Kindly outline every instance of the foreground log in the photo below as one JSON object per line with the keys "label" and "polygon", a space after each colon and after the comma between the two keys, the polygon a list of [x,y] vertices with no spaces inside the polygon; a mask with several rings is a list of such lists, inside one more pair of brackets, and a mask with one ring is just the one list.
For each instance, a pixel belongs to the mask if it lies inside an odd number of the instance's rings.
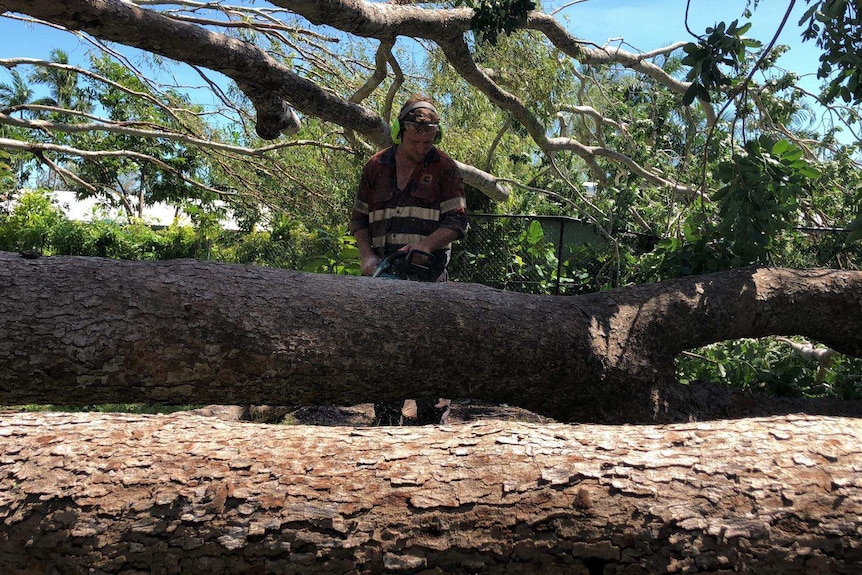
{"label": "foreground log", "polygon": [[546,425],[497,421],[427,428],[318,428],[231,423],[192,415],[144,416],[105,414],[12,414],[0,418],[0,571],[4,573],[227,573],[498,573],[613,574],[709,572],[728,573],[858,573],[862,562],[862,423],[859,419],[799,416],[647,426]]}
{"label": "foreground log", "polygon": [[70,405],[131,402],[189,404],[327,405],[421,397],[473,398],[515,405],[564,421],[668,421],[732,414],[728,397],[700,401],[692,389],[674,384],[674,358],[683,350],[727,339],[773,335],[802,335],[848,354],[862,356],[862,273],[830,270],[743,269],[569,298],[508,293],[473,284],[433,284],[299,273],[293,271],[192,261],[131,262],[79,257],[47,257],[28,259],[0,251],[0,404],[52,403]]}

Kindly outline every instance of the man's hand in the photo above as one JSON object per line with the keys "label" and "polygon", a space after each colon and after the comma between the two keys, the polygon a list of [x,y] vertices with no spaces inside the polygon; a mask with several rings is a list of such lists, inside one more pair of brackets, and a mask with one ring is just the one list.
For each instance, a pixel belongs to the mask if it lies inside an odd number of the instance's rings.
{"label": "man's hand", "polygon": [[[408,253],[412,250],[418,252],[431,253],[431,251],[419,243],[405,245],[397,251]],[[420,253],[414,253],[412,257],[411,263],[421,266],[424,266],[430,262],[430,258]]]}
{"label": "man's hand", "polygon": [[[418,242],[403,246],[399,251],[407,252],[411,250],[416,250],[428,253],[433,253],[437,250],[447,248],[454,241],[458,239],[458,232],[449,228],[439,228],[430,235]],[[429,262],[429,258],[417,254],[413,262],[419,265],[424,265]]]}
{"label": "man's hand", "polygon": [[374,272],[379,264],[381,259],[375,255],[370,255],[361,259],[361,272],[363,276],[371,276]]}
{"label": "man's hand", "polygon": [[368,228],[361,228],[354,231],[354,236],[356,239],[356,246],[360,253],[360,265],[362,276],[371,276],[374,272],[381,261],[372,248],[370,235]]}

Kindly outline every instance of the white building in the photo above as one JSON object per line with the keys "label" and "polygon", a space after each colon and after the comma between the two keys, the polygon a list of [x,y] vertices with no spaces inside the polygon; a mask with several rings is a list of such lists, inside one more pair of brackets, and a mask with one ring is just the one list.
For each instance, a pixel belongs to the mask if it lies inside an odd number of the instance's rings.
{"label": "white building", "polygon": [[[86,222],[107,219],[121,221],[126,221],[126,214],[124,210],[108,206],[96,198],[77,199],[74,191],[53,191],[48,193],[53,203],[57,205],[70,220]],[[153,226],[171,226],[175,221],[181,225],[191,225],[191,220],[187,214],[173,206],[161,202],[145,207],[143,213],[144,222]],[[231,210],[228,210],[228,216],[219,223],[224,229],[233,230],[239,229]],[[5,208],[10,209],[15,205],[15,199],[3,203]],[[224,202],[217,200],[214,204],[218,207],[225,207]],[[19,190],[17,196],[30,190]]]}

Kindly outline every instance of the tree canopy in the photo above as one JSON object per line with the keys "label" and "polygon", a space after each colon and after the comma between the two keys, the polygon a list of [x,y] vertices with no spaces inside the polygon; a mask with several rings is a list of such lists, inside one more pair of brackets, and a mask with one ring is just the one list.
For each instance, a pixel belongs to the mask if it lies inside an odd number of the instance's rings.
{"label": "tree canopy", "polygon": [[[559,18],[531,2],[459,2],[449,3],[306,1],[214,3],[3,0],[0,4],[5,18],[70,30],[92,45],[89,66],[71,66],[66,55],[56,50],[48,62],[19,58],[0,61],[10,72],[10,82],[0,86],[0,147],[12,154],[11,165],[18,180],[44,166],[84,194],[108,195],[128,203],[216,196],[310,215],[343,208],[353,186],[357,163],[372,150],[389,144],[387,122],[406,95],[420,90],[436,98],[445,109],[447,148],[461,162],[466,182],[487,197],[512,207],[534,206],[539,196],[546,207],[611,226],[609,212],[618,224],[664,237],[690,215],[691,205],[710,202],[709,215],[694,225],[703,229],[722,222],[707,239],[727,238],[737,264],[765,257],[774,234],[792,224],[844,225],[857,202],[854,147],[836,135],[858,129],[858,113],[834,100],[859,101],[852,47],[858,24],[852,2],[812,1],[797,31],[825,49],[819,74],[828,81],[823,94],[808,94],[796,87],[797,74],[780,69],[781,46],[744,37],[749,24],[722,22],[692,38],[644,53],[573,35]],[[148,70],[170,67],[170,60],[189,63],[220,105],[216,113],[201,106],[184,87],[158,81]],[[813,105],[826,104],[831,126],[808,124]],[[595,181],[614,205],[586,197],[583,181]],[[131,59],[117,44],[138,48],[153,56],[148,66]],[[33,83],[46,85],[51,97],[32,101]],[[787,178],[795,183],[790,193],[774,193]],[[756,236],[756,250],[738,250]],[[840,36],[830,24],[841,23]]]}

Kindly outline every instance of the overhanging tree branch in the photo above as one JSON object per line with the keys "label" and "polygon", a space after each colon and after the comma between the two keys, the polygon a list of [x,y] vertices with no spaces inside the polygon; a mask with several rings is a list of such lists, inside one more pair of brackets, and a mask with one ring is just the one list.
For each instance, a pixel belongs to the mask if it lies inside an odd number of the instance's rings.
{"label": "overhanging tree branch", "polygon": [[[250,148],[222,143],[209,139],[204,139],[169,130],[160,125],[158,130],[143,129],[138,122],[113,122],[100,117],[98,123],[86,123],[68,124],[36,119],[23,119],[0,113],[0,124],[35,130],[60,133],[106,132],[144,138],[159,139],[185,143],[199,147],[248,156],[262,156],[269,152],[291,147],[310,146],[348,153],[352,153],[352,149],[322,142],[295,140],[267,145],[256,148]],[[32,110],[53,111],[70,115],[85,115],[77,111],[47,106],[23,105],[7,109],[10,114],[19,110]]]}
{"label": "overhanging tree branch", "polygon": [[[259,48],[192,23],[178,20],[177,13],[142,8],[150,3],[109,3],[102,0],[75,0],[69,9],[44,0],[33,2],[7,0],[1,5],[6,9],[18,10],[72,29],[87,31],[95,36],[133,46],[198,66],[220,71],[233,79],[252,101],[258,111],[257,130],[262,137],[273,138],[296,129],[298,125],[293,110],[341,125],[360,134],[379,148],[389,144],[387,124],[375,114],[301,77]],[[358,36],[389,42],[398,35],[432,40],[446,50],[450,60],[463,73],[474,67],[461,37],[469,30],[471,11],[466,9],[444,10],[376,3],[330,0],[325,2],[280,1],[272,3],[288,12],[300,15],[315,25],[328,25]],[[560,49],[586,64],[616,62],[645,74],[676,91],[684,90],[684,86],[647,60],[655,54],[635,55],[620,50],[592,49],[571,37],[550,17],[536,13],[531,15],[527,27],[541,31]],[[525,109],[498,90],[491,90],[486,77],[483,92],[496,104],[511,112],[546,153],[551,149],[571,151],[581,156],[596,174],[602,171],[591,157],[591,146],[565,141],[548,141],[540,125]],[[494,199],[506,197],[508,191],[495,186],[499,179],[472,168],[468,174],[472,184]],[[177,3],[193,10],[203,10],[208,5],[197,3]],[[647,167],[639,166],[638,175],[655,174]],[[656,185],[667,185],[660,176],[649,179]],[[620,157],[617,152],[605,155],[612,160]],[[474,76],[471,82],[478,86],[483,86]],[[271,20],[268,14],[261,19]]]}
{"label": "overhanging tree branch", "polygon": [[[44,152],[49,151],[88,159],[107,158],[127,158],[142,162],[150,163],[158,167],[165,172],[172,174],[182,181],[188,184],[219,196],[228,195],[224,191],[213,188],[185,175],[159,158],[131,150],[116,150],[94,151],[77,149],[66,146],[44,143],[26,142],[4,138],[0,138],[0,148],[29,152],[45,161]],[[76,182],[92,189],[92,185],[85,182],[75,175]],[[66,170],[58,168],[56,164],[52,162],[52,168],[63,173],[70,173]]]}

